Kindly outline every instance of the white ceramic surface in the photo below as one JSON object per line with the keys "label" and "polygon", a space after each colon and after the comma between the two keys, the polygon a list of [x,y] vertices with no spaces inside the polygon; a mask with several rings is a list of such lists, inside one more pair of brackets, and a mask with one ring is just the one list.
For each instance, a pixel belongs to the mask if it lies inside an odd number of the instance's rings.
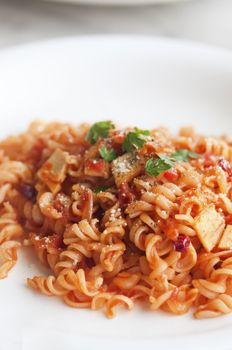
{"label": "white ceramic surface", "polygon": [[[23,130],[30,121],[36,118],[43,118],[47,120],[60,120],[78,123],[84,120],[91,121],[106,119],[112,119],[123,125],[136,125],[145,128],[162,125],[168,126],[174,130],[181,125],[194,125],[198,131],[217,134],[225,132],[232,134],[232,57],[230,53],[182,42],[134,37],[84,37],[50,41],[10,49],[0,53],[0,137]],[[28,251],[20,252],[18,264],[10,273],[8,278],[0,281],[0,322],[1,338],[0,349],[46,350],[54,349],[103,350],[155,348],[161,350],[194,349],[229,350],[232,338],[232,316],[209,320],[197,321],[190,315],[178,317],[159,312],[146,311],[137,306],[132,312],[118,310],[118,318],[108,321],[101,312],[71,309],[55,298],[50,298],[34,293],[25,286],[25,278],[46,270],[41,269]]]}
{"label": "white ceramic surface", "polygon": [[122,5],[139,5],[154,4],[171,3],[181,1],[189,1],[187,0],[44,0],[47,1],[61,2],[64,3],[83,4],[102,5],[115,5],[113,6]]}

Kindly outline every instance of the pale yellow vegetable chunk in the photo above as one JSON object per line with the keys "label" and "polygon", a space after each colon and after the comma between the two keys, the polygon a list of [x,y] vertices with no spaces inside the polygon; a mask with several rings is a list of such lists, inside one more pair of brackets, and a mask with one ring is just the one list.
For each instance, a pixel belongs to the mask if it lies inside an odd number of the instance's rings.
{"label": "pale yellow vegetable chunk", "polygon": [[227,225],[227,226],[218,245],[219,248],[222,249],[232,249],[232,225]]}
{"label": "pale yellow vegetable chunk", "polygon": [[133,178],[139,175],[142,169],[144,162],[140,159],[139,155],[134,154],[130,153],[127,153],[115,159],[112,163],[112,171],[115,181],[116,185],[119,187],[122,183],[131,181]]}
{"label": "pale yellow vegetable chunk", "polygon": [[220,239],[221,236],[225,226],[224,218],[216,211],[214,205],[209,205],[209,206],[202,210],[200,214],[195,218],[195,221],[194,226],[197,233],[199,239],[206,250],[208,252],[210,252],[217,244]]}
{"label": "pale yellow vegetable chunk", "polygon": [[66,175],[67,163],[67,157],[66,153],[59,149],[56,149],[54,152],[47,161],[43,164],[38,173],[38,177],[39,177],[41,181],[45,183],[51,191],[53,193],[54,193],[58,192],[60,188],[60,184],[64,181]]}

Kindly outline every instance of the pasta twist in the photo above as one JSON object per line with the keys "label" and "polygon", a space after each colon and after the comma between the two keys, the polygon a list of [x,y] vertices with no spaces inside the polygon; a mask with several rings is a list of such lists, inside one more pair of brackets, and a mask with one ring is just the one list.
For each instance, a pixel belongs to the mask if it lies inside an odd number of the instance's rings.
{"label": "pasta twist", "polygon": [[138,283],[140,281],[141,275],[140,273],[120,272],[113,280],[113,284],[117,286],[120,290],[129,290],[134,288]]}
{"label": "pasta twist", "polygon": [[84,220],[82,220],[77,224],[75,224],[68,226],[64,233],[64,242],[67,246],[68,245],[72,243],[76,243],[82,241],[88,241],[92,240],[95,241],[99,241],[100,237],[100,233],[96,227],[96,222],[97,224],[98,220],[94,219],[89,223],[85,218]]}
{"label": "pasta twist", "polygon": [[31,177],[31,173],[28,168],[24,163],[17,161],[9,160],[0,164],[0,184],[8,183],[15,184],[20,180],[27,182],[25,181],[30,181]]}
{"label": "pasta twist", "polygon": [[161,275],[169,266],[174,266],[176,263],[180,258],[181,254],[178,252],[174,251],[170,251],[170,253],[167,257],[163,259],[161,258],[157,249],[157,243],[162,241],[162,237],[157,235],[152,234],[148,234],[146,238],[145,244],[146,250],[146,257],[150,267],[153,270],[150,274],[150,278],[152,279],[157,277]]}
{"label": "pasta twist", "polygon": [[203,254],[199,254],[197,263],[196,263],[193,275],[195,279],[200,278],[209,279],[212,274],[213,271],[215,271],[215,268],[221,261],[219,256],[215,254],[211,253],[201,253]]}
{"label": "pasta twist", "polygon": [[72,307],[77,308],[91,308],[91,298],[83,294],[78,291],[74,290],[75,291],[71,291],[67,294],[63,296],[63,299],[66,304]]}
{"label": "pasta twist", "polygon": [[64,269],[69,269],[76,270],[80,262],[81,262],[86,258],[91,258],[92,254],[87,243],[86,245],[86,242],[81,242],[79,243],[73,243],[68,246],[66,250],[62,251],[59,256],[58,262],[57,262],[54,267],[54,271],[57,275],[58,274]]}
{"label": "pasta twist", "polygon": [[76,273],[69,269],[63,269],[56,279],[54,276],[45,277],[41,276],[36,276],[31,279],[26,279],[29,286],[41,292],[42,293],[50,296],[53,295],[59,296],[68,294],[71,291],[78,291],[89,297],[95,296],[98,292],[97,290],[101,287],[102,283],[102,278],[97,278],[93,281],[87,281],[85,274],[83,269],[79,269]]}
{"label": "pasta twist", "polygon": [[27,285],[43,294],[50,296],[55,295],[60,296],[65,294],[68,293],[68,290],[64,289],[66,288],[61,287],[59,283],[57,283],[55,276],[50,276],[46,277],[42,276],[36,276],[31,279],[29,277],[27,280]]}
{"label": "pasta twist", "polygon": [[174,208],[176,207],[175,202],[178,197],[182,195],[182,190],[176,185],[170,182],[160,185],[154,186],[152,190],[152,192],[148,192],[144,193],[141,197],[142,200],[148,203],[155,205],[155,210],[159,217],[165,220],[167,220],[169,217]]}
{"label": "pasta twist", "polygon": [[198,144],[196,146],[196,150],[200,149],[201,152],[204,153],[203,152],[216,155],[217,156],[222,156],[227,160],[231,162],[232,160],[232,147],[228,145],[228,143],[221,139],[217,138],[209,137],[205,137],[207,138],[202,138]]}
{"label": "pasta twist", "polygon": [[116,313],[116,307],[121,306],[122,306],[130,310],[134,307],[134,301],[129,298],[123,295],[116,295],[107,300],[106,305],[106,311],[105,311],[108,318],[112,318],[115,317]]}
{"label": "pasta twist", "polygon": [[134,220],[131,226],[129,236],[130,240],[134,243],[137,248],[144,251],[145,249],[145,244],[146,234],[150,231],[147,225],[145,225],[142,221],[142,220],[137,218],[137,219]]}
{"label": "pasta twist", "polygon": [[223,277],[214,282],[209,280],[200,279],[192,281],[193,286],[199,290],[199,293],[209,299],[213,299],[217,297],[217,295],[221,293],[225,293],[226,289],[226,279],[227,278]]}
{"label": "pasta twist", "polygon": [[190,308],[194,303],[198,295],[198,289],[196,288],[189,288],[188,286],[182,285],[181,287],[174,291],[171,297],[166,302],[164,306],[164,309],[170,311],[175,314],[180,315],[184,314],[189,311]]}
{"label": "pasta twist", "polygon": [[7,241],[1,244],[0,245],[0,279],[6,278],[8,274],[8,273],[13,267],[16,264],[17,260],[17,251],[21,244],[15,241]]}
{"label": "pasta twist", "polygon": [[17,260],[17,251],[21,244],[15,241],[11,239],[16,239],[22,236],[23,232],[21,225],[18,224],[16,218],[16,214],[12,206],[8,203],[4,202],[3,207],[0,213],[0,279],[7,277],[9,271],[15,264]]}
{"label": "pasta twist", "polygon": [[119,258],[119,257],[123,255],[123,254],[126,249],[125,244],[122,242],[118,243],[116,243],[112,245],[105,246],[102,250],[100,254],[100,261],[105,270],[109,272],[112,272],[114,268],[115,264]]}
{"label": "pasta twist", "polygon": [[24,205],[24,214],[25,218],[29,221],[30,225],[34,225],[31,227],[42,226],[44,221],[44,216],[41,211],[38,204],[36,202],[35,204],[30,201],[26,201]]}
{"label": "pasta twist", "polygon": [[92,298],[91,305],[91,309],[96,310],[98,310],[104,307],[107,301],[112,298],[113,293],[103,292],[101,293],[99,293]]}
{"label": "pasta twist", "polygon": [[215,299],[211,300],[207,303],[204,305],[199,306],[197,310],[194,314],[195,317],[199,319],[207,318],[211,318],[220,316],[224,314],[230,313],[232,310],[232,298],[230,295],[224,294],[219,294]]}
{"label": "pasta twist", "polygon": [[106,244],[112,244],[122,239],[122,238],[125,234],[125,228],[127,224],[126,220],[122,217],[121,213],[121,209],[119,208],[118,203],[106,211],[102,221],[105,227],[105,230],[101,233],[100,238],[101,243]]}

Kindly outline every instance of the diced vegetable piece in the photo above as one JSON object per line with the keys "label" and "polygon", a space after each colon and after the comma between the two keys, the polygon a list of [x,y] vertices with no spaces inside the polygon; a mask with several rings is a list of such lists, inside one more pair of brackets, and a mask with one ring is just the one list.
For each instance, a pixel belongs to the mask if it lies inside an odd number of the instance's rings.
{"label": "diced vegetable piece", "polygon": [[19,184],[18,189],[21,194],[26,198],[30,200],[36,199],[35,198],[37,194],[37,193],[36,189],[32,185],[28,183],[23,182]]}
{"label": "diced vegetable piece", "polygon": [[127,153],[115,159],[112,163],[112,171],[117,187],[120,187],[121,184],[124,183],[131,181],[132,179],[140,174],[143,168],[143,163],[139,156],[135,154],[129,153]]}
{"label": "diced vegetable piece", "polygon": [[84,174],[88,176],[98,177],[102,177],[107,179],[109,176],[109,163],[102,159],[88,159],[85,161]]}
{"label": "diced vegetable piece", "polygon": [[228,175],[229,179],[231,179],[232,177],[232,170],[231,166],[229,162],[223,158],[220,158],[218,162],[218,164]]}
{"label": "diced vegetable piece", "polygon": [[183,253],[187,253],[186,252],[191,242],[189,237],[182,234],[179,234],[176,241],[174,243],[174,249],[179,252]]}
{"label": "diced vegetable piece", "polygon": [[167,180],[171,182],[175,182],[178,178],[178,173],[176,169],[174,168],[171,169],[164,172],[164,176]]}
{"label": "diced vegetable piece", "polygon": [[134,193],[131,190],[128,184],[129,183],[122,183],[119,188],[119,201],[122,207],[123,207],[128,204],[134,201],[135,197]]}
{"label": "diced vegetable piece", "polygon": [[56,252],[63,247],[63,238],[61,234],[54,234],[44,237],[33,233],[29,235],[30,240],[32,244],[36,248],[40,250],[42,249],[46,249],[49,253]]}
{"label": "diced vegetable piece", "polygon": [[223,218],[215,209],[214,205],[210,205],[201,211],[201,213],[195,218],[195,222],[194,226],[196,230],[199,239],[206,250],[208,252],[210,252],[217,244],[220,239],[221,236],[225,226],[225,223]]}
{"label": "diced vegetable piece", "polygon": [[93,195],[92,191],[88,189],[89,190],[84,191],[81,196],[82,204],[82,219],[86,219],[90,221],[91,217],[92,219],[93,209]]}
{"label": "diced vegetable piece", "polygon": [[61,183],[57,183],[52,181],[47,180],[46,183],[46,184],[53,194],[54,194],[58,193],[61,189]]}
{"label": "diced vegetable piece", "polygon": [[66,176],[67,164],[67,158],[66,153],[59,149],[56,149],[55,151],[45,163],[43,164],[38,173],[38,177],[39,177],[41,181],[45,183],[53,193],[57,193],[60,189],[61,188],[61,184],[64,180]]}
{"label": "diced vegetable piece", "polygon": [[219,249],[232,249],[232,225],[227,225],[227,226],[218,245]]}

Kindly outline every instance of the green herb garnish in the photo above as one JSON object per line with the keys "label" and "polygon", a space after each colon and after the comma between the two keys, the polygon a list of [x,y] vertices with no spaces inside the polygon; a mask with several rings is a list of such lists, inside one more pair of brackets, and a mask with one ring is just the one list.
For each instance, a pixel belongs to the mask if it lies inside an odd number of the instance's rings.
{"label": "green herb garnish", "polygon": [[133,152],[134,148],[142,148],[146,142],[146,140],[143,136],[147,136],[151,133],[147,130],[143,130],[136,128],[135,127],[135,131],[131,132],[128,133],[123,143],[122,147],[123,151],[128,152]]}
{"label": "green herb garnish", "polygon": [[147,161],[145,165],[145,170],[147,174],[151,176],[156,177],[161,173],[172,168],[173,167],[175,163],[171,161],[168,157],[162,156],[162,158],[154,159],[152,158],[148,160]]}
{"label": "green herb garnish", "polygon": [[107,138],[109,134],[109,130],[115,128],[114,124],[110,121],[103,121],[95,123],[93,125],[88,132],[86,136],[86,140],[90,142],[91,144],[95,144],[99,138]]}
{"label": "green herb garnish", "polygon": [[157,154],[158,158],[163,161],[166,165],[170,165],[172,168],[175,164],[175,160],[176,161],[173,157],[171,154],[171,156],[167,156],[159,154]]}
{"label": "green herb garnish", "polygon": [[156,177],[163,172],[164,172],[170,169],[175,165],[177,161],[184,161],[186,162],[190,160],[188,159],[196,159],[200,156],[199,155],[193,152],[183,149],[184,150],[179,150],[170,156],[166,156],[158,154],[157,153],[158,158],[157,159],[151,158],[146,162],[145,167],[145,172],[149,175],[155,177]]}
{"label": "green herb garnish", "polygon": [[110,188],[106,186],[99,186],[97,187],[93,190],[96,194],[97,193],[104,192],[108,189]]}
{"label": "green herb garnish", "polygon": [[117,155],[114,149],[112,148],[108,149],[104,146],[102,146],[99,150],[99,152],[102,158],[108,162],[110,162],[114,160],[117,156]]}
{"label": "green herb garnish", "polygon": [[181,149],[175,152],[175,153],[171,155],[171,158],[173,158],[177,161],[189,161],[189,159],[196,159],[200,156],[198,154],[185,149]]}

